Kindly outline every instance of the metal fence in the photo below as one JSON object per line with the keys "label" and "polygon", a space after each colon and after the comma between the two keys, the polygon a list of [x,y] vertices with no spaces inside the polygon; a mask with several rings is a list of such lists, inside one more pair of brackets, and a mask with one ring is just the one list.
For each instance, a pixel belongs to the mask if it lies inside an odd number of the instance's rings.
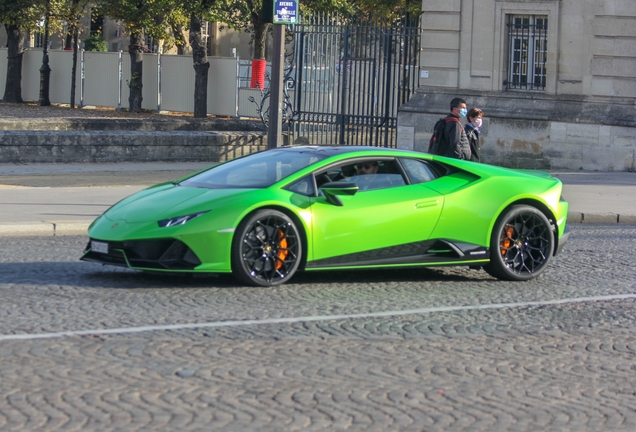
{"label": "metal fence", "polygon": [[[369,145],[396,147],[397,109],[410,98],[418,84],[419,66],[419,27],[408,20],[389,23],[367,21],[357,22],[332,16],[315,15],[301,18],[300,24],[289,27],[291,53],[286,56],[287,68],[285,91],[290,112],[286,118],[293,139],[319,144]],[[267,83],[264,90],[250,88],[251,62],[232,57],[209,57],[208,114],[221,116],[258,118],[262,113],[266,122],[269,102]],[[143,56],[142,109],[162,111],[193,112],[195,76],[191,56],[166,55],[148,53]],[[128,107],[130,71],[130,56],[121,52],[81,52],[76,84],[76,105],[122,108]],[[70,103],[72,51],[55,50],[50,52],[50,102],[64,104]],[[27,101],[38,101],[42,49],[24,51],[22,73],[22,98]],[[7,64],[6,47],[0,50],[0,94],[4,94]]]}
{"label": "metal fence", "polygon": [[[143,63],[142,109],[162,111],[193,112],[194,98],[194,72],[191,56],[150,54],[144,54]],[[127,53],[107,52],[84,52],[79,55],[76,82],[76,98],[75,103],[79,106],[93,106],[119,108],[128,106],[129,90],[127,84],[130,80],[130,58]],[[233,117],[238,115],[257,117],[256,108],[245,102],[243,107],[239,107],[239,93],[244,92],[252,93],[255,89],[241,89],[238,83],[239,59],[232,57],[210,57],[208,92],[208,114]],[[50,102],[58,104],[66,104],[70,103],[71,85],[72,51],[54,50],[50,52]],[[39,69],[42,64],[42,50],[26,50],[23,55],[22,74],[22,98],[26,101],[39,101],[40,75]],[[0,94],[4,94],[6,82],[7,60],[6,48],[1,48],[0,53]]]}
{"label": "metal fence", "polygon": [[408,100],[418,86],[419,66],[419,27],[409,22],[402,21],[390,23],[375,21],[362,22],[347,20],[338,17],[317,15],[306,18],[293,28],[294,40],[293,72],[292,76],[294,93],[292,97],[293,113],[290,124],[290,129],[295,139],[302,138],[312,143],[385,146],[396,147],[397,109]]}

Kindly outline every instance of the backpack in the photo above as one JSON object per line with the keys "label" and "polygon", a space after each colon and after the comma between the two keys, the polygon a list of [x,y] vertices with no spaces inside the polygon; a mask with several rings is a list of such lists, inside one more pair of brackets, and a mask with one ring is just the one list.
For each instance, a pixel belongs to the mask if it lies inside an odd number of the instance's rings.
{"label": "backpack", "polygon": [[446,127],[446,123],[451,122],[455,122],[459,123],[461,128],[461,123],[458,119],[453,116],[446,116],[448,117],[441,118],[435,123],[433,133],[429,141],[428,153],[438,155],[442,155],[445,153],[444,150],[449,144],[449,140],[445,133]]}

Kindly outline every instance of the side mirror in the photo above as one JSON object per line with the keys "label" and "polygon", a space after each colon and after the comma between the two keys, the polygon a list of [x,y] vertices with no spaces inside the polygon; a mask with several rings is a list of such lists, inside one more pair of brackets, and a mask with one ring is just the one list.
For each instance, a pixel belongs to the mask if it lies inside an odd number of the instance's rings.
{"label": "side mirror", "polygon": [[330,182],[322,185],[319,189],[325,194],[327,202],[334,205],[339,206],[343,206],[343,202],[339,197],[339,195],[354,195],[360,189],[355,183],[351,182]]}

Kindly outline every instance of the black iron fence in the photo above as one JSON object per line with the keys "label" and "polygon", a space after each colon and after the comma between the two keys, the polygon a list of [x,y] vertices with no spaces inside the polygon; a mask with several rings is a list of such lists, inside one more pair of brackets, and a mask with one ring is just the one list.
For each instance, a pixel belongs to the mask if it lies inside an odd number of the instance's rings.
{"label": "black iron fence", "polygon": [[316,15],[302,18],[300,24],[293,26],[293,57],[288,82],[293,113],[289,122],[289,131],[296,142],[301,141],[318,144],[366,145],[392,147],[396,146],[397,109],[408,100],[418,86],[420,35],[417,18],[406,17],[395,22],[387,22],[370,20],[362,22],[330,16]]}

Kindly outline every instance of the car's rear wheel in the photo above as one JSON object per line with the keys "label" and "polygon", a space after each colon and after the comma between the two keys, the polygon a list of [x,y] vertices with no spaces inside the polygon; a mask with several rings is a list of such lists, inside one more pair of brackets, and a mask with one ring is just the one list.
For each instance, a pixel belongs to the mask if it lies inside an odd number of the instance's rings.
{"label": "car's rear wheel", "polygon": [[490,263],[483,267],[489,274],[500,279],[518,281],[522,281],[532,279],[544,271],[553,254],[555,240],[552,226],[546,216],[536,208],[525,205],[518,205],[510,208],[499,218],[493,230],[490,245]]}
{"label": "car's rear wheel", "polygon": [[294,275],[300,263],[302,251],[301,240],[298,229],[292,220],[285,214],[275,210],[267,209],[258,211],[240,223],[235,233],[232,250],[232,269],[234,276],[240,281],[252,285],[268,287],[286,282]]}

